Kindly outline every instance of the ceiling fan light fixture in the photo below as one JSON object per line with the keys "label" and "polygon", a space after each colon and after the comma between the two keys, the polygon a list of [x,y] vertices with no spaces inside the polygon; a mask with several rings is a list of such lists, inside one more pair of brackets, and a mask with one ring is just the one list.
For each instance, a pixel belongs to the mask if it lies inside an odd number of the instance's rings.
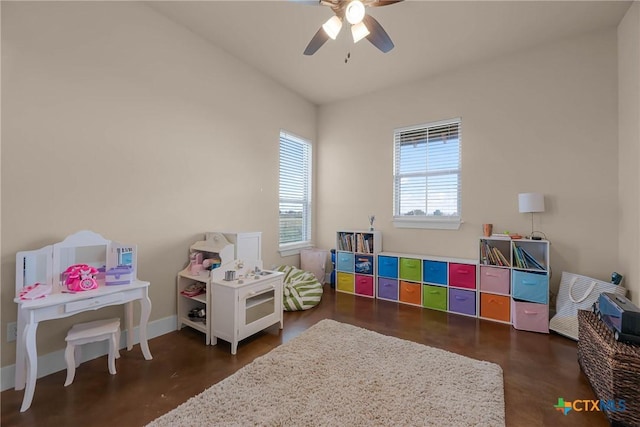
{"label": "ceiling fan light fixture", "polygon": [[325,32],[331,39],[335,40],[340,31],[342,26],[342,22],[339,17],[334,15],[334,16],[325,22],[322,27]]}
{"label": "ceiling fan light fixture", "polygon": [[363,3],[359,0],[353,0],[348,4],[345,12],[345,16],[347,20],[350,24],[355,25],[361,23],[364,17],[365,13],[365,7]]}
{"label": "ceiling fan light fixture", "polygon": [[355,43],[356,43],[364,38],[370,34],[369,30],[363,22],[354,25],[352,25],[351,29],[354,42]]}

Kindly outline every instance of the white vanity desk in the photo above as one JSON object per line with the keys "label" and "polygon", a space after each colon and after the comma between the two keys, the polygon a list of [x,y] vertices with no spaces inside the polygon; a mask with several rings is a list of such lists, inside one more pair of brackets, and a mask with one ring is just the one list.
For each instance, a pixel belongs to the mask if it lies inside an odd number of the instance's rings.
{"label": "white vanity desk", "polygon": [[62,293],[59,284],[61,272],[73,263],[87,263],[91,259],[104,260],[107,267],[113,266],[119,262],[119,254],[123,248],[132,248],[133,252],[129,256],[136,272],[135,245],[122,245],[106,240],[99,235],[89,231],[82,231],[68,237],[62,242],[34,251],[19,252],[16,256],[16,295],[25,287],[36,282],[52,284],[54,291],[44,298],[33,300],[21,300],[18,296],[13,300],[18,304],[15,389],[21,390],[26,388],[20,412],[26,411],[32,403],[37,376],[37,364],[36,333],[39,322],[72,316],[76,314],[109,306],[124,304],[127,349],[131,350],[133,346],[133,301],[140,301],[139,337],[141,349],[146,360],[153,359],[148,346],[147,325],[151,310],[151,302],[148,295],[149,282],[135,279],[135,274],[131,284],[107,286],[102,281],[97,289],[75,293]]}

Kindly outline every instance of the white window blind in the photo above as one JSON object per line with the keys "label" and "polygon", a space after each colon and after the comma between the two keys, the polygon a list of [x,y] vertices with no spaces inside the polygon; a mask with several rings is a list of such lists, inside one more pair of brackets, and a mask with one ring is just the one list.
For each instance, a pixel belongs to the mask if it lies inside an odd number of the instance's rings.
{"label": "white window blind", "polygon": [[460,174],[461,170],[460,149],[460,119],[455,119],[394,130],[394,222],[398,226],[411,227],[410,223],[454,223],[460,225]]}
{"label": "white window blind", "polygon": [[310,242],[311,236],[311,145],[308,141],[281,130],[280,135],[279,197],[279,239],[280,249]]}

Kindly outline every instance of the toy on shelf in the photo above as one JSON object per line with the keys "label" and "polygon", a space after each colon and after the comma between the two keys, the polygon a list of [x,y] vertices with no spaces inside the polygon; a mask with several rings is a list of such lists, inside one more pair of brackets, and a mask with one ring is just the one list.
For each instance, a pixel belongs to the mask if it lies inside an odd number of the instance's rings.
{"label": "toy on shelf", "polygon": [[118,266],[111,268],[105,272],[105,285],[109,286],[112,285],[126,285],[131,284],[133,277],[133,270],[132,266],[128,265],[118,265]]}
{"label": "toy on shelf", "polygon": [[207,270],[212,270],[221,266],[221,261],[219,257],[214,257],[212,258],[204,259],[203,262],[203,267]]}
{"label": "toy on shelf", "polygon": [[192,275],[197,275],[205,269],[203,265],[203,252],[192,252],[190,255],[190,259],[189,270]]}
{"label": "toy on shelf", "polygon": [[206,292],[206,287],[205,283],[201,282],[197,282],[189,285],[183,290],[180,293],[183,295],[190,297],[196,296]]}
{"label": "toy on shelf", "polygon": [[39,283],[35,283],[35,284],[24,287],[19,294],[19,298],[22,300],[32,300],[46,297],[48,295],[52,292],[52,285],[48,284]]}
{"label": "toy on shelf", "polygon": [[76,264],[71,266],[70,266],[63,272],[64,282],[68,290],[74,292],[96,289],[99,286],[96,280],[96,276],[99,272],[98,269],[86,264]]}

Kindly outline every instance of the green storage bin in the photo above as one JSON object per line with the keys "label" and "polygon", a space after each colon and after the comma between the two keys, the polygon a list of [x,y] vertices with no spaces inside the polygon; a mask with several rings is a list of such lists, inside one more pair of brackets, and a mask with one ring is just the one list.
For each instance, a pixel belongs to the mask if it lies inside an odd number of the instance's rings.
{"label": "green storage bin", "polygon": [[422,260],[413,258],[400,258],[400,279],[415,282],[422,282]]}
{"label": "green storage bin", "polygon": [[447,309],[447,287],[436,286],[430,285],[424,285],[423,290],[423,306],[426,308],[444,311],[448,310]]}

